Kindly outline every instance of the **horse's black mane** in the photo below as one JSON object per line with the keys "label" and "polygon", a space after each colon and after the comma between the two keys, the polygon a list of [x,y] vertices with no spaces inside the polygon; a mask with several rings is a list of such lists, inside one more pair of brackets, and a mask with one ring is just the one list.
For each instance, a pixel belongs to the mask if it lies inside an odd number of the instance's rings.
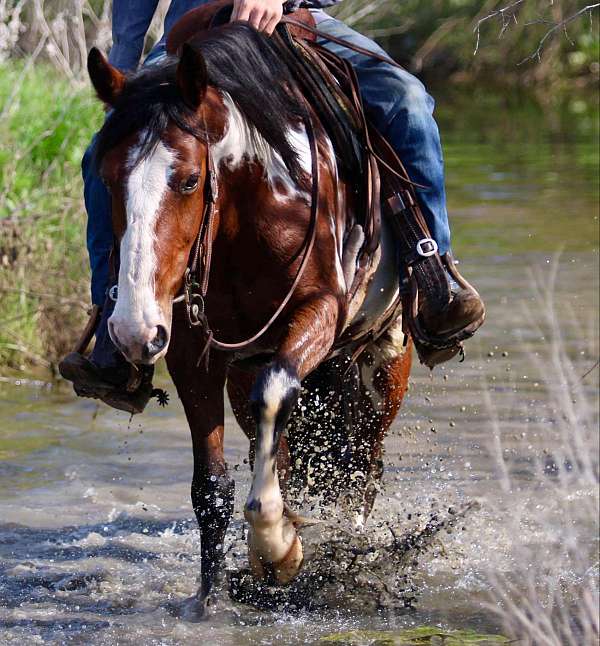
{"label": "horse's black mane", "polygon": [[[271,40],[245,24],[232,24],[212,30],[192,44],[200,52],[206,63],[210,85],[229,94],[247,120],[275,151],[280,154],[293,179],[299,182],[302,175],[297,153],[286,137],[290,124],[297,124],[305,117],[302,105],[289,89],[296,86],[291,74]],[[177,58],[169,57],[162,62],[147,66],[129,78],[99,134],[96,143],[96,164],[100,162],[107,152],[132,133],[144,130],[147,135],[141,146],[138,161],[150,153],[157,143],[169,122],[174,122],[178,127],[204,141],[207,135],[199,125],[192,109],[186,105],[176,83]]]}

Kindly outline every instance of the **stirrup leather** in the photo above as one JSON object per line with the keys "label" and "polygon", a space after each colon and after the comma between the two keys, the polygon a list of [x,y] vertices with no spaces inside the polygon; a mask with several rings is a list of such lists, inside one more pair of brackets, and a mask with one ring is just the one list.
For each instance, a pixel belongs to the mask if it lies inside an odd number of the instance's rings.
{"label": "stirrup leather", "polygon": [[102,311],[101,307],[97,305],[93,305],[89,312],[89,319],[80,337],[73,348],[73,352],[83,355],[89,346],[94,335],[99,325]]}

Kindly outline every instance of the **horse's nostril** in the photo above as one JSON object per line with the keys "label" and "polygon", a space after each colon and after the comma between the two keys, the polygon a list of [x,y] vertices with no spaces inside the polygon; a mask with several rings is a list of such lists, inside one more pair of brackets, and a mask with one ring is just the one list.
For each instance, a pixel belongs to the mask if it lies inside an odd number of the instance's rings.
{"label": "horse's nostril", "polygon": [[156,333],[154,337],[151,341],[146,344],[146,350],[149,357],[153,357],[160,352],[165,348],[168,342],[168,333],[166,328],[159,324],[156,328]]}
{"label": "horse's nostril", "polygon": [[153,345],[161,350],[166,346],[168,339],[168,334],[166,328],[160,325],[157,328],[157,333],[153,341]]}

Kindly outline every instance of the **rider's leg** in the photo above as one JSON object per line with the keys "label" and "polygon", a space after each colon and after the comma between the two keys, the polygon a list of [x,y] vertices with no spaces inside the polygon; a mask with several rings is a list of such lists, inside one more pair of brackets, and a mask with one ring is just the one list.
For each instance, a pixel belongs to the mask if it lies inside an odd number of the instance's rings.
{"label": "rider's leg", "polygon": [[[434,102],[420,81],[406,71],[323,38],[319,41],[323,46],[351,63],[356,72],[366,110],[370,119],[395,149],[413,181],[428,188],[417,189],[418,199],[432,236],[437,241],[441,257],[450,251],[450,233],[446,203],[443,157],[438,127],[433,116]],[[477,292],[450,267],[448,277],[452,292],[450,301],[443,307],[436,298],[428,298],[428,294],[419,294],[419,314],[423,325],[430,335],[447,339],[470,336],[482,324],[485,312],[484,306]],[[377,44],[348,27],[343,23],[320,12],[315,12],[319,30],[384,56],[389,56]],[[430,364],[437,361],[437,354]]]}
{"label": "rider's leg", "polygon": [[99,368],[116,368],[126,364],[123,356],[112,342],[108,333],[107,321],[111,314],[114,303],[107,296],[110,278],[109,266],[114,240],[111,211],[111,197],[96,170],[94,162],[95,137],[83,156],[82,171],[84,187],[84,201],[88,216],[87,227],[87,243],[91,272],[91,292],[92,304],[101,308],[101,318],[96,334],[96,341],[90,358]]}
{"label": "rider's leg", "polygon": [[[417,190],[419,202],[431,233],[438,244],[440,256],[450,250],[450,232],[446,203],[443,157],[438,126],[433,116],[434,101],[420,81],[408,72],[384,63],[322,38],[319,43],[337,55],[349,61],[355,69],[369,118],[395,149],[405,166],[412,181],[428,188]],[[319,12],[317,16],[319,30],[386,57],[387,53],[373,41],[353,30],[342,22]]]}

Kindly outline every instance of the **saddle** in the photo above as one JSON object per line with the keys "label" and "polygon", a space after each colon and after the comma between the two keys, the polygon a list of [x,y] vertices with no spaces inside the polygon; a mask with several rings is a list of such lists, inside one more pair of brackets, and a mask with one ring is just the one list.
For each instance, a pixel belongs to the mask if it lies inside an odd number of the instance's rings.
{"label": "saddle", "polygon": [[[395,322],[401,314],[406,343],[412,337],[421,362],[432,368],[438,363],[433,357],[440,357],[444,361],[463,351],[462,338],[442,339],[431,336],[419,323],[418,310],[419,292],[427,294],[427,299],[443,307],[450,301],[450,289],[445,269],[462,280],[449,253],[441,259],[418,204],[414,184],[392,148],[366,118],[356,75],[351,65],[318,44],[317,37],[322,36],[399,67],[397,63],[319,32],[311,12],[302,8],[289,16],[285,16],[273,36],[275,45],[296,79],[303,96],[307,100],[334,145],[340,175],[361,187],[357,220],[346,228],[346,245],[357,247],[351,255],[354,263],[348,301],[349,311],[356,310],[355,303],[366,290],[366,286],[377,265],[383,214],[391,223],[399,243],[400,285],[398,298],[367,332],[348,322],[333,351],[350,348],[354,360],[374,341],[384,334]],[[185,43],[191,42],[204,31],[228,22],[232,11],[232,0],[216,0],[188,12],[174,25],[167,39],[167,53],[177,55]]]}

